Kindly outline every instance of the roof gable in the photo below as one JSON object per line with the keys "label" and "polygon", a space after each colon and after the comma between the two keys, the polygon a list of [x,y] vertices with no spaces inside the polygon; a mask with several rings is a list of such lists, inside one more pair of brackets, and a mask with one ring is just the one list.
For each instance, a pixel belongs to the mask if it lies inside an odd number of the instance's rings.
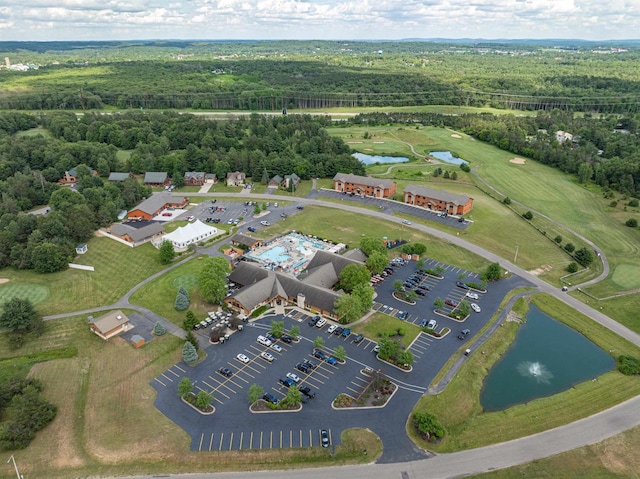
{"label": "roof gable", "polygon": [[391,189],[394,183],[392,180],[380,179],[372,177],[364,176],[360,176],[352,174],[342,173],[337,173],[332,180],[336,181],[340,181],[344,183],[349,183],[358,184],[371,187],[380,187],[386,189]]}
{"label": "roof gable", "polygon": [[406,186],[404,192],[415,195],[437,199],[443,201],[457,205],[465,205],[471,198],[467,196],[455,194],[444,190],[438,190],[416,185],[410,185],[412,184]]}
{"label": "roof gable", "polygon": [[147,172],[145,173],[144,182],[147,183],[162,183],[166,182],[168,176],[166,172]]}

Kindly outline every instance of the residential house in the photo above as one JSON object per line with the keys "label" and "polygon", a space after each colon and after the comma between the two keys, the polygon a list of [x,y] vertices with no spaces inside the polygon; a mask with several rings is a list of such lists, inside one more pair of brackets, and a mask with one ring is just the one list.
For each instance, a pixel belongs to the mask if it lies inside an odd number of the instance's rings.
{"label": "residential house", "polygon": [[556,139],[558,143],[562,144],[568,141],[572,141],[574,136],[570,133],[559,130],[557,130],[555,136],[556,134]]}
{"label": "residential house", "polygon": [[184,177],[184,186],[202,186],[205,182],[205,172],[185,172]]}
{"label": "residential house", "polygon": [[282,188],[288,191],[295,190],[299,184],[301,180],[299,176],[294,173],[293,173],[289,175],[285,175],[283,180],[281,183]]}
{"label": "residential house", "polygon": [[407,185],[404,191],[404,203],[422,207],[436,211],[454,215],[463,215],[471,211],[473,203],[473,198],[463,195],[459,195],[442,190],[438,190],[416,185]]}
{"label": "residential house", "polygon": [[[77,167],[73,167],[65,172],[62,178],[58,180],[58,183],[62,185],[73,185],[77,183],[78,179]],[[91,174],[94,176],[99,176],[98,172],[94,169],[90,169]]]}
{"label": "residential house", "polygon": [[165,208],[182,208],[189,204],[189,197],[174,196],[166,192],[161,192],[152,195],[141,203],[135,208],[130,211],[126,216],[130,219],[140,219],[149,220],[161,213]]}
{"label": "residential house", "polygon": [[103,339],[107,340],[123,332],[126,332],[134,327],[130,322],[128,317],[121,310],[114,310],[116,311],[111,311],[98,318],[93,320],[89,323],[91,331]]}
{"label": "residential house", "polygon": [[396,190],[396,183],[392,181],[365,176],[361,176],[343,173],[337,173],[333,178],[335,190],[340,192],[360,194],[367,196],[372,196],[378,198],[388,198],[394,195]]}
{"label": "residential house", "polygon": [[150,186],[157,186],[155,187],[164,186],[168,186],[170,183],[170,179],[166,172],[146,172],[144,178],[144,184]]}
{"label": "residential house", "polygon": [[111,172],[108,178],[109,183],[110,182],[122,182],[126,180],[128,178],[134,178],[134,177],[133,173],[115,172]]}
{"label": "residential house", "polygon": [[273,188],[278,189],[283,180],[283,178],[279,175],[275,175],[274,177],[269,180],[268,185],[269,188]]}
{"label": "residential house", "polygon": [[230,172],[228,173],[226,178],[227,186],[239,186],[243,185],[246,179],[246,174],[243,172],[235,171],[237,172]]}
{"label": "residential house", "polygon": [[217,176],[215,173],[206,173],[205,176],[205,182],[208,183],[212,183],[214,184],[218,182]]}

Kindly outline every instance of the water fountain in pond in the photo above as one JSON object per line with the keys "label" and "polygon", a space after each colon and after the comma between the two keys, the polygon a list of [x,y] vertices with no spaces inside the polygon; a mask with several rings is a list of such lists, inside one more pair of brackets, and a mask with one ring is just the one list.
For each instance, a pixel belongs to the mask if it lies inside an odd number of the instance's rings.
{"label": "water fountain in pond", "polygon": [[530,377],[539,383],[543,383],[548,384],[553,377],[553,374],[549,371],[548,371],[544,365],[538,362],[525,361],[525,362],[520,363],[517,367],[518,372],[523,376]]}

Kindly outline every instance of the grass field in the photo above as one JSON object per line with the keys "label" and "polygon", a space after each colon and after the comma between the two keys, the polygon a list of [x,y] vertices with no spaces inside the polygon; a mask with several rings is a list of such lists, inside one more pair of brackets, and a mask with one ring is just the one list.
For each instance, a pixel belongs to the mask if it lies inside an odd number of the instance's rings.
{"label": "grass field", "polygon": [[3,303],[15,298],[26,299],[31,300],[31,303],[35,305],[42,302],[49,296],[50,292],[49,287],[42,285],[19,283],[12,283],[10,282],[0,286],[0,310]]}
{"label": "grass field", "polygon": [[[635,377],[624,376],[615,370],[600,376],[596,382],[589,381],[579,384],[564,392],[550,397],[538,399],[497,412],[483,413],[479,400],[481,388],[487,373],[505,352],[517,334],[518,323],[510,322],[505,324],[481,347],[485,354],[472,354],[442,394],[422,397],[415,410],[426,410],[436,415],[446,428],[448,436],[439,444],[426,444],[416,436],[411,427],[407,429],[412,438],[423,447],[427,447],[439,452],[448,452],[492,444],[535,433],[577,420],[617,404],[640,393],[640,384]],[[627,354],[637,357],[640,353],[638,348],[548,295],[537,294],[532,299],[541,310],[583,334],[606,351],[614,349],[617,354]]]}
{"label": "grass field", "polygon": [[46,138],[50,138],[52,136],[51,135],[48,129],[41,127],[35,127],[37,128],[32,128],[28,130],[18,132],[14,135],[17,137],[34,136],[41,135]]}
{"label": "grass field", "polygon": [[363,334],[374,342],[380,341],[381,333],[391,337],[395,335],[398,329],[402,329],[405,333],[401,338],[401,343],[406,347],[410,346],[415,339],[421,332],[421,328],[413,324],[385,314],[376,312],[364,321],[353,326],[353,332]]}

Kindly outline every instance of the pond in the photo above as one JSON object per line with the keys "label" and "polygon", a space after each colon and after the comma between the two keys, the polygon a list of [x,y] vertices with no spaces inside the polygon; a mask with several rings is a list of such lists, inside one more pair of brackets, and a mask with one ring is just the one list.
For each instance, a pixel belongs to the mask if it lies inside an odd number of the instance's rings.
{"label": "pond", "polygon": [[369,155],[361,153],[354,153],[352,156],[356,158],[360,161],[365,165],[369,165],[377,163],[400,163],[409,161],[409,158],[405,157],[377,156],[379,155]]}
{"label": "pond", "polygon": [[535,305],[531,304],[525,324],[521,325],[514,342],[504,356],[492,369],[486,377],[480,397],[481,404],[485,411],[497,411],[538,398],[553,395],[568,389],[578,383],[593,379],[614,368],[615,362],[612,357],[581,334],[541,312]]}
{"label": "pond", "polygon": [[429,152],[429,155],[439,160],[443,161],[447,163],[459,165],[462,164],[468,164],[468,162],[460,158],[453,156],[450,151],[436,151],[434,152]]}

